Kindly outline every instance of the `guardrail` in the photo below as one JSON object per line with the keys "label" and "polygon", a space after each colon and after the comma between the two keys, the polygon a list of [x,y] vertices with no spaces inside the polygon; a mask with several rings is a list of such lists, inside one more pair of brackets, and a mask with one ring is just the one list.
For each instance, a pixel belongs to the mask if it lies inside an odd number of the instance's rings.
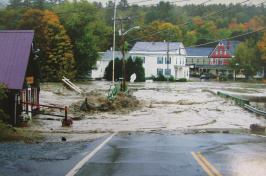
{"label": "guardrail", "polygon": [[244,108],[245,108],[257,114],[259,114],[265,116],[266,116],[266,112],[255,108],[247,104],[245,104]]}
{"label": "guardrail", "polygon": [[266,112],[255,108],[249,105],[249,100],[239,98],[231,96],[232,95],[228,95],[218,91],[217,93],[220,97],[227,98],[231,98],[229,99],[235,100],[236,103],[253,112],[260,115],[266,116]]}
{"label": "guardrail", "polygon": [[250,105],[249,104],[249,100],[239,98],[229,95],[223,93],[218,91],[217,94],[221,97],[225,98],[229,98],[235,101],[236,103],[242,105],[240,106],[244,106],[246,104]]}

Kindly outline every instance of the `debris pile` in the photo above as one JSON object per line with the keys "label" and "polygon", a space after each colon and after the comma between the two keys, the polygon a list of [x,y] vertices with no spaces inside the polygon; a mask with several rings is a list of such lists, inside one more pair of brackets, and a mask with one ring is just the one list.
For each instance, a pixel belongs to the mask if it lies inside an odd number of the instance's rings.
{"label": "debris pile", "polygon": [[90,113],[105,112],[119,112],[125,114],[140,108],[140,103],[138,99],[134,96],[120,92],[118,92],[115,99],[114,100],[110,100],[105,96],[107,95],[97,92],[91,92],[86,94],[86,97],[84,101],[81,101],[71,104],[69,109],[74,112],[86,112]]}

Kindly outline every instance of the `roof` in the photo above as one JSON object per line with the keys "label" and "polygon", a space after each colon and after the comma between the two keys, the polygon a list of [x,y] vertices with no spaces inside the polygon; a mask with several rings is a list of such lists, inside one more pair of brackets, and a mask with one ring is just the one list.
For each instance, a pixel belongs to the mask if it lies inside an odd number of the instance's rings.
{"label": "roof", "polygon": [[[168,46],[168,42],[137,42],[131,50],[130,52],[167,52]],[[182,44],[182,42],[169,42],[169,51],[171,52],[175,52],[179,49]]]}
{"label": "roof", "polygon": [[[108,49],[102,57],[103,60],[113,60],[113,51],[109,50]],[[120,51],[115,51],[115,58],[119,57],[118,58],[120,59],[123,58],[122,52]],[[126,60],[129,56],[130,58],[130,54],[128,53],[125,54],[126,58],[125,58]]]}
{"label": "roof", "polygon": [[[236,47],[242,42],[238,41],[223,40],[221,41],[223,44],[228,50],[232,57],[233,55],[234,57],[234,51],[235,53]],[[231,46],[228,46],[229,45]]]}
{"label": "roof", "polygon": [[0,30],[0,82],[2,82],[7,85],[9,89],[21,89],[23,88],[23,84],[25,77],[27,66],[31,50],[31,47],[34,35],[34,31],[32,30],[16,30],[12,31],[4,30]]}
{"label": "roof", "polygon": [[188,57],[194,56],[199,57],[208,57],[210,53],[211,53],[214,48],[212,47],[192,47],[190,48],[186,48],[187,56]]}

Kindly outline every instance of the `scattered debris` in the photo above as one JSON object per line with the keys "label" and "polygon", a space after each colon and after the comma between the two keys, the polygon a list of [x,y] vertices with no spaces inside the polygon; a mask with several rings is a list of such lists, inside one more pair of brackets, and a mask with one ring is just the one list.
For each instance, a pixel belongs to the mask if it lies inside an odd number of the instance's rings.
{"label": "scattered debris", "polygon": [[61,137],[62,142],[63,141],[66,141],[66,138],[65,137]]}
{"label": "scattered debris", "polygon": [[261,126],[257,124],[251,124],[250,127],[251,132],[265,132],[265,126]]}

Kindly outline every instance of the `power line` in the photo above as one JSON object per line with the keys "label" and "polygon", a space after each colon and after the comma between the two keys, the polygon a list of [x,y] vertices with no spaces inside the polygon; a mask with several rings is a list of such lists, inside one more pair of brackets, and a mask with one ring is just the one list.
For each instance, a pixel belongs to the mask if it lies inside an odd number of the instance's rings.
{"label": "power line", "polygon": [[[178,25],[176,26],[179,27],[185,25],[187,25],[199,20],[202,19],[206,18],[212,15],[217,14],[230,9],[237,6],[238,5],[245,3],[251,0],[247,0],[245,1],[244,1],[233,6],[223,9],[219,11],[215,12],[212,13],[199,18],[192,21],[190,21],[186,23]],[[167,31],[171,29],[172,29],[174,28],[171,28],[167,29],[151,34],[147,36],[144,37],[149,37],[154,35],[159,34],[163,32]]]}
{"label": "power line", "polygon": [[[264,28],[254,31],[248,32],[244,34],[242,34],[228,38],[224,39],[220,39],[212,42],[210,42],[203,44],[197,45],[186,47],[184,48],[191,48],[200,47],[206,45],[214,44],[219,42],[220,41],[229,40],[240,37],[252,34],[258,32],[265,30],[266,30],[266,28]],[[164,49],[162,50],[156,50],[160,52],[164,52],[168,51]],[[142,50],[142,48],[135,47],[140,50],[137,51],[145,51],[147,50]],[[172,51],[177,51],[175,50],[169,50]]]}

